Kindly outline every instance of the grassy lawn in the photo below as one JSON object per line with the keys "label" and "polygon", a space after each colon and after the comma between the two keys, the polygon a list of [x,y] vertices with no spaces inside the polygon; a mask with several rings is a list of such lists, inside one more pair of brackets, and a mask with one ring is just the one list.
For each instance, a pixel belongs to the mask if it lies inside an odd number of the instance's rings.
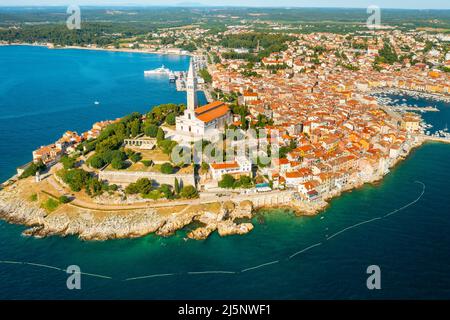
{"label": "grassy lawn", "polygon": [[156,149],[152,150],[141,150],[137,151],[140,152],[143,158],[143,160],[151,160],[156,163],[160,162],[161,163],[170,161],[170,156],[165,154],[159,149]]}
{"label": "grassy lawn", "polygon": [[45,209],[48,213],[55,211],[58,207],[60,203],[56,200],[52,198],[48,198],[46,201],[41,204],[41,207]]}

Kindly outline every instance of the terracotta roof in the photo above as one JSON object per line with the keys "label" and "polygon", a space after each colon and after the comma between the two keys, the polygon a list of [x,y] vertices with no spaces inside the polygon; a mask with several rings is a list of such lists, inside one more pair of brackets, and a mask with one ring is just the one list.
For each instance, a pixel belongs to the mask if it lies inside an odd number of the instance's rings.
{"label": "terracotta roof", "polygon": [[275,165],[285,165],[289,164],[289,160],[285,158],[276,158],[272,161],[274,161]]}
{"label": "terracotta roof", "polygon": [[216,101],[212,102],[203,106],[196,108],[195,111],[196,114],[201,114],[210,110],[218,107],[225,104],[224,102],[219,101]]}
{"label": "terracotta roof", "polygon": [[224,103],[220,101],[216,101],[196,109],[195,108],[196,118],[204,122],[208,122],[212,121],[217,118],[221,117],[225,115],[229,112],[229,107]]}
{"label": "terracotta roof", "polygon": [[215,163],[211,164],[212,168],[216,170],[221,169],[228,169],[239,168],[239,165],[235,162],[228,162],[224,163]]}
{"label": "terracotta roof", "polygon": [[292,171],[294,172],[287,172],[286,174],[286,178],[301,178],[302,176],[302,174],[301,173],[297,171]]}

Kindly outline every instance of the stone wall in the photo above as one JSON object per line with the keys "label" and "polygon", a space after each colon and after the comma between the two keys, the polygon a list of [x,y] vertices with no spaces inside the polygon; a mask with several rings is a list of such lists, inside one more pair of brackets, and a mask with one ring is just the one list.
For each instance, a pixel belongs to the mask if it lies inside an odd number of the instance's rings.
{"label": "stone wall", "polygon": [[195,185],[195,179],[194,174],[166,174],[140,171],[136,172],[122,171],[100,171],[99,175],[99,179],[107,182],[113,184],[127,184],[136,182],[139,178],[147,178],[155,181],[158,185],[165,184],[174,185],[174,178],[178,179],[184,186],[189,185]]}
{"label": "stone wall", "polygon": [[293,192],[288,190],[284,191],[277,190],[277,191],[268,192],[252,194],[248,195],[241,195],[229,198],[234,202],[239,203],[243,201],[251,201],[255,208],[269,206],[276,206],[289,205],[293,200]]}

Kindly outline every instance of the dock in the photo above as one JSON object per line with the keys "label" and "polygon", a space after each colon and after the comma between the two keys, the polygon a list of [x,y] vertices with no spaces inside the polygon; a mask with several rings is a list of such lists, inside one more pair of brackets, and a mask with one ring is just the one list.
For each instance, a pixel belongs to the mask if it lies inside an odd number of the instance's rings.
{"label": "dock", "polygon": [[430,141],[437,142],[446,143],[450,144],[450,137],[440,137],[424,135],[421,135],[421,138],[425,140],[423,141]]}
{"label": "dock", "polygon": [[423,107],[407,106],[392,106],[391,108],[395,111],[411,111],[430,112],[437,112],[441,111],[437,108],[432,106]]}

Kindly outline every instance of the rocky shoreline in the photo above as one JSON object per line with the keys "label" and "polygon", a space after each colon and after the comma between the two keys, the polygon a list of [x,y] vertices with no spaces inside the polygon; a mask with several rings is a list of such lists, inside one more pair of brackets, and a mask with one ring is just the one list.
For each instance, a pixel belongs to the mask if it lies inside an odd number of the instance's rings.
{"label": "rocky shoreline", "polygon": [[196,229],[188,233],[188,239],[204,240],[213,232],[217,230],[220,236],[249,233],[253,228],[252,223],[235,223],[234,219],[247,218],[252,218],[253,208],[251,202],[244,202],[238,205],[231,203],[224,203],[218,206],[219,210],[210,210],[199,207],[189,211],[189,206],[179,212],[175,212],[171,214],[161,214],[154,208],[127,211],[126,213],[110,212],[100,214],[84,209],[78,209],[70,208],[72,212],[68,213],[64,212],[64,207],[60,210],[50,214],[36,204],[22,199],[18,194],[17,190],[1,190],[0,195],[0,218],[10,223],[23,225],[30,227],[23,232],[25,236],[44,237],[56,235],[61,236],[76,236],[84,240],[103,240],[141,237],[153,233],[164,237],[169,236],[195,222],[200,222],[205,226]]}

